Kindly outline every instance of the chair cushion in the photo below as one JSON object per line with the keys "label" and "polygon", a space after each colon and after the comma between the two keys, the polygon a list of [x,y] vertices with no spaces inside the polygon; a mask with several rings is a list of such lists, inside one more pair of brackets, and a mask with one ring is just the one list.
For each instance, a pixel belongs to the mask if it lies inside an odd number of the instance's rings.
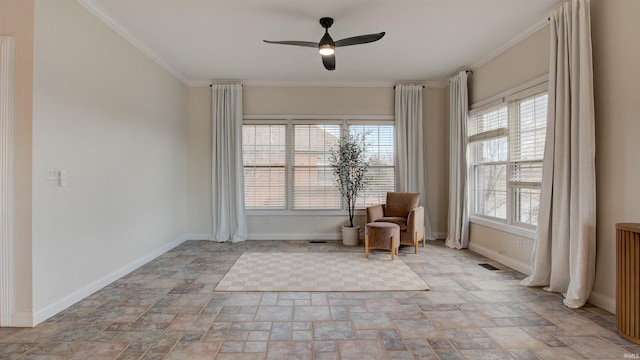
{"label": "chair cushion", "polygon": [[401,231],[406,231],[407,229],[407,223],[406,218],[400,217],[384,217],[380,219],[378,219],[374,222],[384,222],[397,224],[400,228]]}
{"label": "chair cushion", "polygon": [[406,218],[411,210],[419,206],[420,197],[420,193],[392,192],[388,192],[386,197],[385,216],[388,217],[402,217]]}

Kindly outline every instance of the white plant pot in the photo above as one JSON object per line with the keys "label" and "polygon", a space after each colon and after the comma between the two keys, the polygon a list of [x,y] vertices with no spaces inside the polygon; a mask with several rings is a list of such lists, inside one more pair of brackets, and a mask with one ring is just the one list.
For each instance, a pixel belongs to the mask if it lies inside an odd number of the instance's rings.
{"label": "white plant pot", "polygon": [[343,226],[342,229],[342,237],[343,245],[351,246],[355,246],[359,244],[359,234],[360,226],[348,227],[350,226]]}

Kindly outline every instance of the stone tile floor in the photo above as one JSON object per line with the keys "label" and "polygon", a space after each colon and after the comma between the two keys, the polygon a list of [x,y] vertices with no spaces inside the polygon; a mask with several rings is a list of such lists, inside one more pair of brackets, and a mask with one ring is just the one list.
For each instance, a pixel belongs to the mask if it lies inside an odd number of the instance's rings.
{"label": "stone tile floor", "polygon": [[[440,240],[431,242],[416,256],[409,247],[401,247],[400,258],[432,287],[432,291],[412,292],[297,292],[231,293],[213,291],[216,285],[244,251],[310,252],[363,251],[363,247],[345,247],[335,242],[313,244],[305,241],[251,241],[235,244],[192,241],[185,243],[74,305],[33,329],[0,328],[0,359],[317,359],[585,359],[639,358],[640,348],[616,335],[614,315],[591,305],[578,310],[565,308],[560,295],[517,285],[524,275],[469,251],[447,249]],[[501,270],[491,271],[477,265],[486,261]]]}

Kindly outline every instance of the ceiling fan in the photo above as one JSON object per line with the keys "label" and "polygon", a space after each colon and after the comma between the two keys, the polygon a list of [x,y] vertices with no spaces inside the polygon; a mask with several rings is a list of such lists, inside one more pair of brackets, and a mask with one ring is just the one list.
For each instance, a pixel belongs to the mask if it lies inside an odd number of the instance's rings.
{"label": "ceiling fan", "polygon": [[343,39],[334,42],[328,32],[328,28],[332,26],[334,19],[329,17],[324,17],[319,20],[321,26],[325,29],[325,33],[322,37],[319,43],[304,41],[276,41],[262,40],[266,43],[275,44],[291,45],[317,48],[321,56],[324,67],[328,70],[335,70],[335,48],[338,47],[356,45],[374,42],[380,40],[385,34],[385,32],[356,36]]}

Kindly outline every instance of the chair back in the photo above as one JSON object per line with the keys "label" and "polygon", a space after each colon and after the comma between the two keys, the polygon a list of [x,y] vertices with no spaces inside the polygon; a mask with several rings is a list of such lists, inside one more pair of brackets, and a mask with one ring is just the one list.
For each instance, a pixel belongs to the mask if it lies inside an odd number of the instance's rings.
{"label": "chair back", "polygon": [[419,206],[420,198],[420,193],[394,192],[388,192],[386,199],[385,212],[385,216],[390,217],[404,217],[406,218],[411,210]]}

